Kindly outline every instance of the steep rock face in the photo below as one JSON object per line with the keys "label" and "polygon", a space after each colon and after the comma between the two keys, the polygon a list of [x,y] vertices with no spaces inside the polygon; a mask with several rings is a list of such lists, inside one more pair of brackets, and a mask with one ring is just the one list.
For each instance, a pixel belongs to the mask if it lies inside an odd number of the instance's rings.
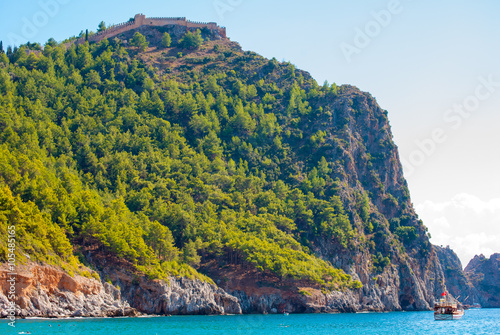
{"label": "steep rock face", "polygon": [[465,304],[471,304],[477,300],[477,293],[476,291],[464,272],[460,260],[454,251],[447,246],[446,248],[433,245],[433,248],[437,253],[445,278],[445,284],[448,291],[451,295],[459,301]]}
{"label": "steep rock face", "polygon": [[195,279],[170,277],[164,280],[151,280],[144,276],[139,274],[127,263],[115,258],[111,259],[95,254],[91,259],[100,271],[101,278],[107,278],[120,287],[122,297],[133,307],[142,313],[163,315],[176,314],[186,315],[191,314],[241,314],[242,310],[237,298],[214,285]]}
{"label": "steep rock face", "polygon": [[475,288],[476,298],[474,302],[479,303],[484,307],[493,307],[497,308],[500,307],[500,254],[496,253],[491,255],[489,259],[483,255],[475,256],[469,263],[465,269],[465,274]]}
{"label": "steep rock face", "polygon": [[169,280],[148,282],[142,280],[136,285],[129,282],[121,281],[117,281],[123,285],[123,295],[131,304],[144,313],[155,314],[241,314],[241,309],[236,299],[220,289],[205,282],[183,278],[180,279],[171,277],[167,279]]}
{"label": "steep rock face", "polygon": [[[130,307],[128,303],[122,300],[118,289],[107,283],[103,284],[96,280],[76,275],[72,277],[63,271],[46,265],[44,266],[33,263],[17,267],[15,279],[16,294],[17,314],[24,317],[32,316],[45,317],[85,316],[90,317],[117,316],[132,316],[137,315],[136,310]],[[9,271],[6,265],[1,265],[0,270],[0,303],[1,317],[6,317],[9,304],[7,294],[10,285],[7,281]]]}
{"label": "steep rock face", "polygon": [[124,298],[133,306],[143,313],[164,315],[173,314],[180,314],[184,315],[195,314],[203,315],[216,314],[241,314],[242,312],[237,299],[213,285],[194,279],[169,277],[167,280],[161,280],[149,281],[141,279],[137,284],[120,276],[119,278],[112,275],[118,285],[123,286],[122,293]]}
{"label": "steep rock face", "polygon": [[[165,315],[172,314],[241,314],[242,310],[237,298],[211,284],[194,279],[169,277],[165,280],[150,280],[144,277],[139,277],[125,270],[109,267],[101,272],[104,277],[114,282],[116,286],[106,282],[102,283],[96,280],[76,275],[72,277],[64,271],[46,265],[30,264],[17,267],[16,286],[16,303],[18,307],[15,314],[24,317],[90,317],[135,316],[140,313]],[[7,281],[9,271],[5,264],[0,269],[0,317],[7,317],[9,304],[8,293],[10,285]]]}
{"label": "steep rock face", "polygon": [[288,287],[280,288],[262,287],[258,288],[252,287],[240,287],[236,290],[225,289],[239,300],[243,313],[277,313],[284,311],[295,313],[313,313],[317,312],[328,313],[337,312],[384,311],[396,311],[403,310],[400,299],[407,310],[429,310],[431,305],[422,291],[423,283],[418,277],[411,278],[414,282],[410,291],[401,293],[400,277],[396,268],[394,267],[368,282],[359,290],[350,290],[326,292],[310,287],[298,287],[292,289]]}
{"label": "steep rock face", "polygon": [[[358,297],[351,291],[325,293],[320,290],[308,287],[298,288],[298,290],[291,291],[286,289],[279,289],[266,287],[258,289],[230,291],[233,296],[237,297],[244,313],[271,313],[271,314],[284,312],[295,313],[326,313],[355,312],[364,310],[363,305],[358,302]],[[372,311],[381,311],[386,309],[381,305],[368,309]]]}
{"label": "steep rock face", "polygon": [[[306,282],[282,281],[267,274],[257,274],[252,271],[245,272],[246,266],[228,266],[224,272],[210,272],[212,278],[225,278],[217,282],[225,291],[238,298],[243,313],[278,313],[285,311],[294,313],[337,312],[384,311],[417,310],[427,310],[431,308],[437,290],[433,280],[424,281],[415,274],[407,264],[401,264],[388,267],[381,273],[372,275],[370,269],[361,267],[357,271],[355,266],[351,267],[351,275],[355,278],[359,278],[363,283],[363,287],[359,289],[346,289],[339,291],[326,291],[316,287],[312,287]],[[369,259],[369,255],[357,254],[355,260]],[[403,277],[410,282],[405,285],[400,284]],[[433,274],[427,274],[429,278]],[[440,278],[437,282],[443,282]],[[348,256],[344,256],[346,260]]]}
{"label": "steep rock face", "polygon": [[[413,208],[397,149],[393,142],[387,112],[382,110],[371,95],[351,86],[346,85],[339,88],[339,94],[333,99],[317,102],[326,110],[332,111],[327,119],[321,118],[310,125],[311,129],[324,129],[330,136],[325,142],[326,154],[335,162],[336,168],[332,175],[340,180],[340,194],[350,219],[358,231],[364,231],[369,242],[348,245],[347,247],[339,245],[338,241],[325,239],[321,237],[316,239],[313,248],[317,254],[361,281],[364,286],[361,293],[355,294],[359,310],[426,310],[431,308],[434,299],[444,288],[444,275],[435,251],[431,247],[425,226],[418,218]],[[368,194],[370,212],[363,217],[360,208],[360,194]],[[390,264],[376,270],[374,257],[377,253],[388,258]]]}
{"label": "steep rock face", "polygon": [[[371,95],[351,86],[346,85],[339,88],[339,93],[333,98],[318,100],[316,108],[324,110],[321,117],[305,119],[301,127],[306,137],[319,130],[326,133],[320,153],[335,165],[330,177],[339,179],[339,193],[350,222],[358,232],[365,232],[364,240],[353,239],[343,246],[338,240],[320,236],[310,237],[313,242],[309,246],[316,254],[344,271],[363,284],[362,289],[337,291],[325,294],[318,291],[310,296],[297,294],[297,286],[283,287],[268,279],[259,279],[259,274],[250,274],[244,283],[230,279],[222,288],[239,298],[243,312],[270,312],[282,309],[293,312],[318,311],[374,311],[429,310],[437,296],[446,289],[443,270],[436,251],[432,249],[426,229],[415,213],[404,176],[397,149],[393,142],[386,111],[382,110]],[[316,154],[301,148],[305,144],[299,141],[294,151],[298,159],[306,161]],[[369,212],[364,219],[360,213],[359,202],[360,194],[368,194]],[[377,269],[374,257],[378,253],[389,260],[389,264]],[[214,280],[226,280],[231,277],[224,273],[209,273]],[[264,287],[253,288],[249,278],[262,282]],[[410,230],[413,235],[404,235],[405,229]]]}
{"label": "steep rock face", "polygon": [[333,264],[343,269],[354,278],[362,281],[363,287],[360,291],[354,291],[352,295],[356,302],[349,307],[356,311],[388,311],[411,310],[429,310],[432,306],[434,300],[444,289],[444,278],[439,261],[435,253],[431,253],[426,261],[427,267],[422,268],[418,259],[406,258],[401,257],[396,250],[391,250],[391,265],[384,268],[382,272],[374,270],[372,254],[366,251],[359,250],[350,255],[347,251],[334,253],[332,251],[328,254]]}

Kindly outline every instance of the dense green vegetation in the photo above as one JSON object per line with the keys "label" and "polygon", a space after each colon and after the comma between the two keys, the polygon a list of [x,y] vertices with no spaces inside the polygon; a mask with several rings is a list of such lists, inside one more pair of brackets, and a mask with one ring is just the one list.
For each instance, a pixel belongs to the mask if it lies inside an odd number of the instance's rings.
{"label": "dense green vegetation", "polygon": [[165,32],[162,36],[162,38],[161,43],[162,47],[167,48],[171,46],[171,37],[169,33]]}
{"label": "dense green vegetation", "polygon": [[145,51],[147,48],[149,44],[149,42],[147,42],[145,36],[144,36],[138,32],[136,32],[130,42],[130,45],[133,46],[137,47],[140,51]]}
{"label": "dense green vegetation", "polygon": [[196,49],[198,48],[202,45],[203,41],[203,37],[201,36],[201,32],[199,29],[194,33],[193,33],[189,31],[180,39],[179,44],[182,47],[186,49]]}
{"label": "dense green vegetation", "polygon": [[[23,227],[19,253],[57,264],[69,263],[76,268],[78,263],[73,255],[90,250],[110,252],[131,262],[154,279],[170,274],[200,277],[194,269],[205,259],[252,264],[256,269],[276,274],[281,279],[304,279],[330,287],[360,287],[360,283],[314,254],[316,241],[327,240],[345,250],[373,246],[377,238],[381,241],[392,236],[388,223],[374,217],[366,192],[360,192],[351,200],[342,199],[341,191],[347,187],[341,180],[340,157],[331,157],[332,142],[345,147],[346,141],[329,132],[321,120],[332,115],[332,110],[322,106],[325,101],[334,101],[340,93],[337,85],[317,85],[313,79],[290,64],[262,58],[253,53],[244,53],[226,44],[202,45],[203,39],[200,30],[180,38],[176,46],[186,50],[200,48],[207,54],[201,58],[185,57],[183,64],[168,63],[165,69],[152,67],[141,53],[149,44],[143,35],[135,33],[127,48],[118,39],[66,48],[51,41],[40,52],[27,54],[25,46],[0,56],[0,217],[2,228],[11,221]],[[393,227],[403,242],[411,243],[417,236],[414,227]],[[373,258],[379,272],[391,262],[385,253]],[[163,34],[161,49],[170,47],[171,37]],[[7,244],[1,239],[0,259],[5,260]],[[334,126],[343,130],[346,120],[340,119]],[[350,210],[346,212],[344,200],[349,202]]]}

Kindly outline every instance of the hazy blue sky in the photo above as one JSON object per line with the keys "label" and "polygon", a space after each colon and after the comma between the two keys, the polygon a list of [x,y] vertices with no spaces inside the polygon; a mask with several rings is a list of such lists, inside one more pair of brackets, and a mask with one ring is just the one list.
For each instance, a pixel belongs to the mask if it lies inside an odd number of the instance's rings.
{"label": "hazy blue sky", "polygon": [[433,235],[432,243],[450,245],[459,255],[464,265],[477,253],[500,252],[500,151],[498,147],[500,143],[500,24],[500,0],[468,0],[418,1],[404,0],[342,1],[186,0],[97,1],[57,0],[1,1],[0,39],[5,45],[29,41],[45,42],[50,36],[60,40],[86,29],[95,29],[101,20],[109,24],[126,21],[136,13],[143,13],[147,16],[183,16],[196,21],[214,21],[227,27],[228,36],[242,45],[243,49],[256,51],[266,57],[289,61],[312,74],[320,84],[325,81],[354,85],[373,94],[383,109],[388,110],[393,132],[403,160],[412,198],[419,214]]}

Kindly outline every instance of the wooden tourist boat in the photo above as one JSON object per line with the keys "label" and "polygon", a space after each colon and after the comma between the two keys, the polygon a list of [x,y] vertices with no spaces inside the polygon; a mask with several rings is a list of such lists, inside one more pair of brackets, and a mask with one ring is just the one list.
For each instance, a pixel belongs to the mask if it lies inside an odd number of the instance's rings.
{"label": "wooden tourist boat", "polygon": [[457,320],[461,318],[464,314],[464,309],[459,309],[457,303],[451,302],[447,300],[447,292],[444,292],[441,296],[440,300],[435,302],[434,307],[434,320]]}

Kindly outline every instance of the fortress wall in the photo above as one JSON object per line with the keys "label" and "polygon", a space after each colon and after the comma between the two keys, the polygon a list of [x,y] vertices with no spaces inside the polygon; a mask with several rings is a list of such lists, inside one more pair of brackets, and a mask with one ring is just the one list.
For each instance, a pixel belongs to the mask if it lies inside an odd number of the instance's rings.
{"label": "fortress wall", "polygon": [[[143,25],[154,26],[177,25],[181,25],[187,28],[206,28],[212,30],[218,30],[221,35],[226,38],[226,27],[220,27],[214,22],[200,22],[190,21],[183,17],[176,18],[172,17],[157,17],[147,18],[142,14],[136,14],[133,20],[111,26],[104,31],[88,37],[88,42],[99,41],[105,38],[113,37],[119,34],[139,27]],[[72,42],[77,45],[85,42],[85,37],[82,37]],[[71,43],[67,43],[66,47],[70,47]]]}
{"label": "fortress wall", "polygon": [[[109,38],[121,33],[132,29],[137,27],[137,25],[132,21],[128,22],[122,23],[115,25],[114,25],[108,28],[104,31],[99,33],[97,33],[88,37],[88,41],[90,42],[95,41],[99,41],[105,38]],[[85,38],[84,36],[74,41],[74,45],[75,43],[77,45],[85,42]],[[68,47],[71,43],[70,43],[66,46]]]}
{"label": "fortress wall", "polygon": [[[111,29],[107,29],[102,35],[98,34],[92,36],[92,37],[96,36],[95,37],[100,40],[105,38],[109,38],[117,35],[121,33],[138,27],[140,25],[138,25],[133,22],[131,24],[127,24],[122,26],[113,26],[117,28]],[[89,39],[90,41],[90,36]]]}
{"label": "fortress wall", "polygon": [[185,26],[186,20],[185,18],[146,18],[143,24],[143,25],[154,26],[177,25],[180,25]]}
{"label": "fortress wall", "polygon": [[186,25],[189,28],[201,28],[216,29],[218,28],[216,24],[214,23],[205,23],[188,21],[187,20]]}

